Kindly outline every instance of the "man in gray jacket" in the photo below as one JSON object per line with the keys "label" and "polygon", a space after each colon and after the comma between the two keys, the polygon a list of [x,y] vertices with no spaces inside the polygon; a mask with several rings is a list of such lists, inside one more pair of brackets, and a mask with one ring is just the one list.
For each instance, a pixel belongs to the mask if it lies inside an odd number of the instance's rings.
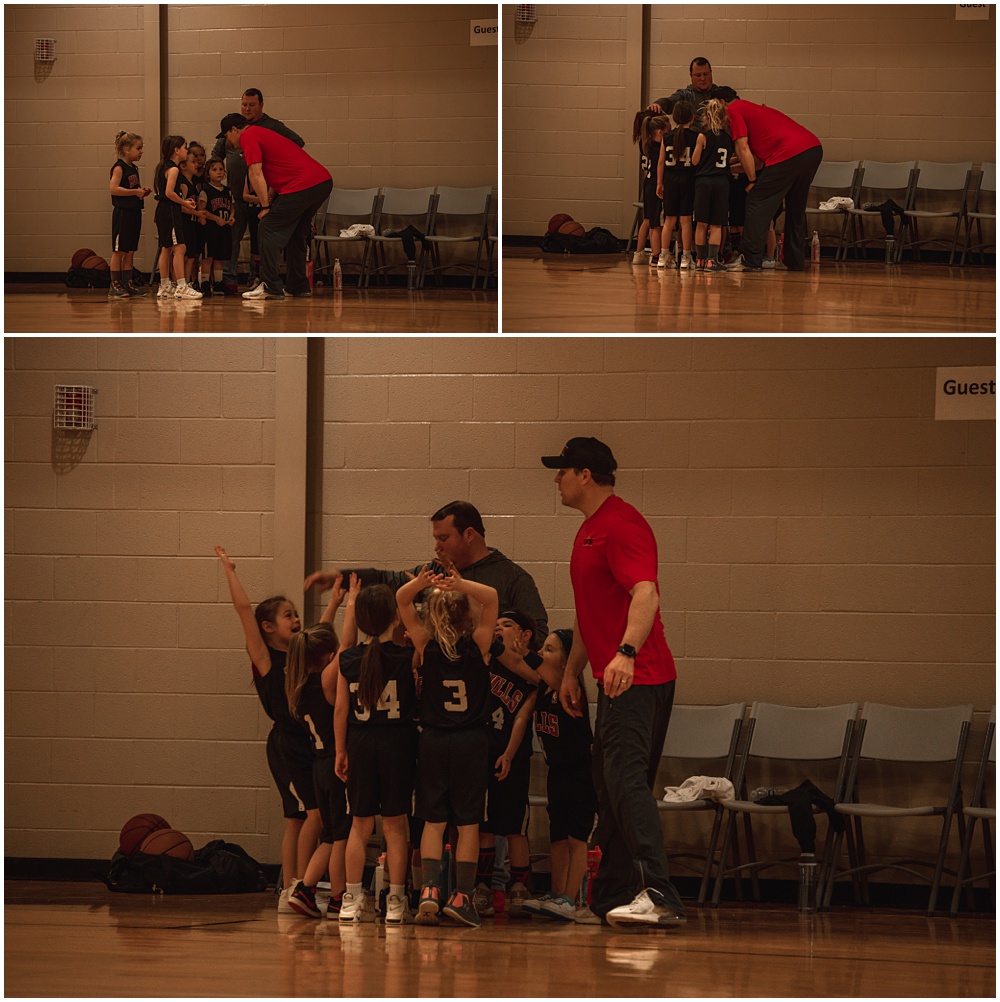
{"label": "man in gray jacket", "polygon": [[[238,145],[234,150],[224,138],[217,140],[211,155],[226,162],[226,183],[234,193],[233,204],[235,223],[232,229],[233,249],[230,261],[223,268],[223,283],[231,295],[237,295],[237,276],[240,245],[248,225],[256,229],[256,217],[260,206],[243,202],[244,185],[247,175],[247,166],[242,152]],[[279,120],[263,113],[263,97],[260,89],[250,88],[245,91],[241,100],[241,112],[249,125],[257,125],[271,130],[287,138],[300,147],[304,147],[305,143],[301,137]],[[259,280],[259,274],[251,264],[250,288]]]}
{"label": "man in gray jacket", "polygon": [[[500,611],[518,610],[531,616],[537,626],[536,636],[543,641],[549,634],[547,615],[531,575],[496,549],[488,547],[485,542],[485,529],[480,513],[470,502],[454,501],[435,512],[431,518],[437,560],[453,564],[466,579],[489,585],[497,589]],[[324,590],[330,588],[340,572],[347,578],[352,571],[359,575],[363,586],[382,583],[395,590],[420,571],[422,564],[410,571],[389,571],[372,568],[351,568],[315,572],[305,579],[304,591],[317,584]],[[443,569],[443,565],[434,561],[432,568]]]}
{"label": "man in gray jacket", "polygon": [[660,98],[648,107],[658,114],[668,114],[674,103],[681,100],[691,103],[694,107],[697,118],[700,114],[701,106],[710,99],[718,96],[717,89],[713,83],[712,66],[705,57],[696,57],[689,66],[691,82],[689,86],[679,89],[668,97]]}

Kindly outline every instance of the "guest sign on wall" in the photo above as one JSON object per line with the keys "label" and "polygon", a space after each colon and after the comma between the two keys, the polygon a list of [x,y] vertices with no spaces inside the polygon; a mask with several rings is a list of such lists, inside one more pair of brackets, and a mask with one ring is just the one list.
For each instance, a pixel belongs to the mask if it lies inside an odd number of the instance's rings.
{"label": "guest sign on wall", "polygon": [[498,19],[479,19],[470,21],[470,46],[498,46],[499,26]]}
{"label": "guest sign on wall", "polygon": [[989,20],[991,11],[995,4],[956,4],[955,20]]}
{"label": "guest sign on wall", "polygon": [[996,420],[996,395],[995,366],[969,366],[963,367],[937,368],[936,373],[935,420]]}

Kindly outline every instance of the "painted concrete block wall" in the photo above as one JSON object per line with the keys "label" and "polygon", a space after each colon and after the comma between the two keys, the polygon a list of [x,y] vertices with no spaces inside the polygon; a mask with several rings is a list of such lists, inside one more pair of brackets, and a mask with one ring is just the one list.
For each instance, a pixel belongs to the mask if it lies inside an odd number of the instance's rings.
{"label": "painted concrete block wall", "polygon": [[[734,87],[747,100],[775,107],[801,122],[821,139],[827,160],[981,162],[995,160],[995,22],[955,21],[955,4],[858,5],[854,4],[714,4],[667,4],[651,4],[647,47],[626,44],[626,5],[538,5],[538,22],[529,33],[514,24],[514,5],[504,4],[504,134],[505,234],[541,234],[552,213],[565,210],[589,227],[600,224],[625,237],[631,223],[638,154],[630,142],[633,114],[651,101],[688,85],[690,60],[702,55],[712,63],[715,83]],[[645,58],[649,93],[625,83],[638,78],[630,61]],[[632,189],[623,197],[620,181],[627,173]]]}
{"label": "painted concrete block wall", "polygon": [[[108,5],[5,5],[5,270],[11,272],[65,272],[75,250],[86,246],[109,258],[111,215],[108,175],[115,158],[112,141],[120,128],[140,133],[146,142],[139,175],[151,187],[162,138],[175,133],[212,147],[222,115],[239,109],[241,92],[255,86],[264,93],[266,110],[303,136],[309,153],[330,169],[336,185],[346,188],[497,185],[498,170],[497,127],[497,46],[470,46],[470,19],[497,17],[496,5],[289,4],[109,6]],[[56,38],[57,58],[47,78],[37,78],[32,52],[36,36]],[[156,250],[153,200],[146,202],[138,265],[149,270]]]}
{"label": "painted concrete block wall", "polygon": [[[596,435],[611,444],[621,465],[617,492],[644,511],[658,537],[663,618],[679,669],[679,703],[767,700],[805,705],[870,700],[919,706],[973,702],[979,735],[995,696],[995,428],[992,422],[934,422],[933,383],[935,367],[996,363],[993,339],[529,338],[432,339],[326,338],[309,358],[322,375],[316,530],[301,546],[324,566],[410,567],[432,555],[429,514],[451,499],[470,498],[485,515],[488,541],[533,573],[553,626],[573,624],[568,558],[580,516],[560,505],[551,476],[537,461],[575,435]],[[254,602],[275,588],[275,342],[267,339],[8,339],[5,343],[5,715],[7,853],[30,856],[109,856],[121,823],[132,813],[153,809],[196,838],[229,837],[268,863],[278,861],[281,818],[263,754],[267,723],[253,692],[243,641],[211,546],[225,543]],[[70,442],[51,429],[52,387],[61,381],[96,385],[100,427],[85,441]],[[304,618],[319,615],[313,595]]]}

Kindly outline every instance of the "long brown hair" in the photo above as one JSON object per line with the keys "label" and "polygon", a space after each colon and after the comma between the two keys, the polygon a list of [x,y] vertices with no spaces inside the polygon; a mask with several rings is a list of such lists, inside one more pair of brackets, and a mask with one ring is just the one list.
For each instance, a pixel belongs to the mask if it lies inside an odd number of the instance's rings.
{"label": "long brown hair", "polygon": [[311,627],[293,634],[289,646],[285,672],[285,693],[291,715],[300,721],[299,703],[301,692],[309,675],[322,670],[338,647],[338,640],[336,632],[330,623],[318,623]]}
{"label": "long brown hair", "polygon": [[172,166],[178,165],[170,159],[174,151],[185,144],[185,137],[173,135],[164,138],[161,145],[161,159],[157,166],[154,177],[154,190],[159,193],[161,183],[165,181],[165,174],[167,162]]}
{"label": "long brown hair", "polygon": [[357,694],[358,703],[363,708],[374,708],[381,696],[385,683],[383,676],[381,635],[390,627],[397,615],[396,599],[387,585],[379,584],[363,588],[359,593],[355,602],[355,614],[358,628],[370,637],[362,657]]}
{"label": "long brown hair", "polygon": [[684,101],[677,101],[672,110],[672,117],[676,127],[673,148],[675,162],[679,162],[683,156],[685,145],[685,127],[693,121],[695,116],[694,106],[690,102]]}

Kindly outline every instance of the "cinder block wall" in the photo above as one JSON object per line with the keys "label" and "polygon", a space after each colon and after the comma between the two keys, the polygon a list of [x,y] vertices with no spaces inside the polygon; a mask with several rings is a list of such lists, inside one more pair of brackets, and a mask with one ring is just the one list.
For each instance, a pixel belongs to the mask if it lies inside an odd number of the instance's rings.
{"label": "cinder block wall", "polygon": [[[995,697],[995,428],[992,422],[934,422],[934,367],[995,363],[994,339],[529,338],[423,339],[327,338],[310,358],[322,374],[321,448],[315,449],[316,532],[300,544],[324,566],[409,567],[432,555],[429,514],[446,501],[468,497],[486,516],[487,540],[533,573],[554,627],[573,623],[567,560],[580,515],[561,506],[551,476],[537,461],[576,434],[596,434],[611,445],[621,465],[617,491],[647,515],[658,537],[664,622],[679,668],[679,703],[767,700],[805,705],[872,700],[918,706],[974,703],[978,736]],[[254,602],[275,590],[274,414],[275,343],[252,339],[7,339],[6,344],[6,846],[10,856],[108,856],[122,821],[137,810],[157,810],[195,838],[227,837],[272,863],[279,858],[280,813],[263,758],[267,720],[257,706],[241,637],[211,546],[225,542]],[[98,427],[84,449],[69,447],[51,432],[52,386],[59,381],[98,385]],[[533,840],[547,837],[543,814],[532,827]],[[690,836],[680,825],[667,833],[674,842]],[[312,595],[305,619],[319,615]]]}
{"label": "cinder block wall", "polygon": [[[634,215],[638,154],[631,141],[632,120],[637,110],[689,83],[689,64],[697,55],[710,59],[716,84],[733,86],[747,100],[775,107],[801,122],[822,140],[826,160],[919,160],[980,163],[995,160],[995,12],[989,21],[956,21],[953,4],[862,5],[858,4],[677,4],[651,5],[645,47],[639,5],[537,5],[538,22],[529,30],[515,25],[513,4],[503,5],[504,94],[504,233],[541,235],[550,216],[565,210],[587,226],[603,225],[624,238]],[[956,99],[955,86],[974,100]]]}
{"label": "cinder block wall", "polygon": [[[109,5],[5,5],[5,271],[10,272],[65,272],[75,251],[84,246],[110,258],[111,206],[107,180],[115,159],[113,141],[119,129],[141,133],[146,142],[139,175],[151,187],[162,138],[169,133],[200,141],[210,153],[223,114],[239,110],[241,92],[252,86],[264,92],[264,109],[304,137],[307,151],[331,170],[336,185],[346,188],[497,185],[497,46],[470,46],[470,19],[497,18],[497,5],[288,4]],[[147,201],[137,266],[150,270],[156,248],[152,196]],[[54,37],[58,59],[44,77],[32,60],[35,37]]]}

